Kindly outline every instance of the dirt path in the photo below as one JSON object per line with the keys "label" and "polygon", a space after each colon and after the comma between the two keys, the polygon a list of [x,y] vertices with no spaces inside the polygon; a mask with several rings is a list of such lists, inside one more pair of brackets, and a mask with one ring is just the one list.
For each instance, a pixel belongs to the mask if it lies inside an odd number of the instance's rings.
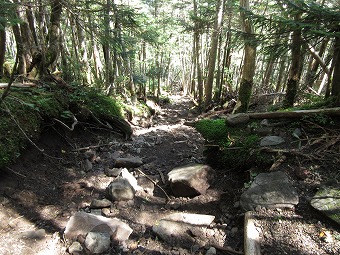
{"label": "dirt path", "polygon": [[[132,156],[141,158],[144,164],[139,169],[151,177],[169,192],[168,188],[161,180],[172,168],[190,163],[203,163],[203,138],[192,128],[182,124],[193,117],[188,110],[193,106],[188,98],[172,97],[172,104],[168,104],[155,115],[150,128],[134,127],[134,135],[132,141],[125,141],[104,130],[97,130],[93,128],[78,129],[75,133],[64,130],[60,127],[46,127],[36,146],[30,146],[22,155],[16,164],[1,172],[0,189],[0,254],[67,254],[67,246],[63,241],[61,234],[70,216],[79,210],[87,210],[92,199],[105,197],[105,189],[113,178],[105,175],[104,171],[112,166],[112,158],[117,156],[127,157]],[[182,248],[178,245],[169,245],[159,240],[152,231],[152,226],[156,220],[171,212],[184,212],[214,214],[220,223],[220,207],[219,203],[220,191],[212,189],[205,195],[193,199],[179,198],[173,198],[170,204],[165,204],[165,197],[156,186],[154,192],[146,197],[136,197],[134,201],[117,203],[111,208],[110,215],[127,222],[134,231],[125,248],[128,254],[134,251],[146,254],[191,254],[190,248]],[[91,150],[94,154],[91,166],[85,164],[86,150],[74,151],[75,149],[100,144],[111,144]],[[234,227],[233,233],[239,236],[232,246],[240,248],[242,244],[242,232]],[[215,241],[224,246],[225,237]],[[122,248],[113,248],[110,254],[115,254]],[[230,222],[234,220],[234,215],[224,219]],[[216,238],[223,235],[222,231],[217,231]],[[234,223],[228,225],[228,230],[232,229]],[[37,147],[45,152],[40,152]]]}
{"label": "dirt path", "polygon": [[[131,141],[127,141],[107,131],[85,125],[73,132],[68,131],[56,126],[48,126],[35,146],[31,145],[21,156],[16,164],[0,172],[0,255],[20,254],[31,255],[53,255],[70,254],[66,251],[69,246],[63,238],[63,231],[70,217],[79,210],[99,214],[104,211],[89,209],[90,202],[96,198],[100,199],[105,197],[105,189],[113,179],[104,173],[112,167],[113,157],[140,157],[144,163],[139,169],[156,181],[171,197],[171,192],[163,178],[173,168],[191,163],[203,163],[204,140],[192,127],[183,124],[196,116],[189,111],[192,106],[190,98],[174,96],[171,104],[164,105],[154,117],[149,128],[134,127],[134,135]],[[193,198],[171,198],[170,203],[165,203],[165,197],[158,187],[151,187],[153,192],[138,194],[133,201],[117,202],[105,213],[107,217],[115,217],[127,223],[134,230],[129,239],[123,246],[113,245],[109,254],[190,254],[205,255],[212,243],[239,251],[243,250],[243,212],[235,205],[243,189],[244,173],[240,170],[239,176],[227,171],[218,171],[215,182],[206,194]],[[340,232],[333,224],[311,210],[306,201],[305,196],[312,194],[309,181],[312,176],[303,181],[295,179],[292,165],[282,165],[282,170],[289,174],[294,185],[298,189],[301,201],[295,210],[266,210],[262,208],[257,214],[262,221],[258,227],[262,230],[263,254],[340,254]],[[151,228],[164,216],[178,212],[209,214],[215,216],[214,223],[203,231],[189,233],[192,239],[203,239],[207,242],[193,245],[183,238],[171,243],[156,236]],[[331,234],[333,242],[327,242],[319,236],[323,231]],[[83,147],[102,145],[90,150],[78,150]],[[225,251],[217,250],[216,254],[226,254]]]}

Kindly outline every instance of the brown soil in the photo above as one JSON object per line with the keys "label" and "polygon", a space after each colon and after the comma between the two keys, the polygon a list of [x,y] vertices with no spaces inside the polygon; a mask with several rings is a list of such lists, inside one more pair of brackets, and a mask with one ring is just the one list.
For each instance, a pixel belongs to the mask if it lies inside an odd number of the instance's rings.
{"label": "brown soil", "polygon": [[[16,164],[1,171],[0,182],[0,254],[6,255],[13,254],[49,254],[54,255],[67,254],[68,243],[63,239],[63,230],[70,216],[80,210],[89,211],[89,205],[93,198],[105,198],[105,189],[113,178],[105,176],[105,169],[111,167],[113,154],[125,157],[136,156],[142,158],[144,165],[139,169],[155,180],[171,195],[169,188],[166,183],[162,183],[162,178],[173,168],[190,163],[204,163],[204,140],[194,129],[182,124],[197,117],[189,110],[193,105],[188,97],[172,97],[173,103],[164,105],[153,119],[151,127],[145,128],[134,126],[134,135],[131,141],[127,141],[106,130],[97,129],[84,123],[72,132],[56,126],[46,126],[39,141],[24,152]],[[206,194],[193,198],[171,198],[171,202],[166,204],[164,195],[156,186],[153,193],[138,194],[133,201],[115,203],[109,213],[109,217],[116,217],[129,224],[133,231],[128,242],[122,246],[113,246],[109,254],[205,254],[207,249],[213,244],[230,248],[237,251],[243,251],[243,211],[235,205],[243,189],[243,185],[246,181],[244,171],[236,172],[218,170],[216,180]],[[262,231],[262,254],[340,254],[340,230],[335,224],[313,210],[308,204],[308,200],[322,180],[322,169],[308,174],[302,180],[298,178],[294,170],[301,166],[289,160],[279,167],[288,173],[301,196],[301,203],[293,210],[267,210],[259,207],[256,213],[257,225]],[[152,230],[153,224],[164,215],[177,211],[184,212],[210,214],[215,216],[215,221],[209,228],[210,232],[206,234],[207,243],[189,247],[185,241],[170,244],[156,237]],[[85,151],[78,148],[104,144],[108,145],[92,149],[95,153],[92,170],[85,172]],[[216,254],[227,254],[224,250],[218,249]],[[330,238],[326,239],[322,233],[326,233]],[[318,164],[321,168],[330,166]],[[317,166],[312,164],[306,168]],[[333,172],[329,171],[328,176]]]}

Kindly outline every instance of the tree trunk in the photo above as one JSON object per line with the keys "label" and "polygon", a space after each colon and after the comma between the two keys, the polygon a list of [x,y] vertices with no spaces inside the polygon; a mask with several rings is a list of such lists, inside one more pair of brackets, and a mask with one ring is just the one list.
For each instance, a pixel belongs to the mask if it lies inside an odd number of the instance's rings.
{"label": "tree trunk", "polygon": [[334,97],[337,105],[340,105],[340,36],[338,36],[335,38],[333,58],[334,64],[333,75],[331,87],[331,96]]}
{"label": "tree trunk", "polygon": [[53,0],[51,3],[51,8],[50,25],[48,35],[48,47],[46,57],[46,68],[50,68],[52,71],[55,67],[55,66],[60,54],[60,25],[62,9],[62,5],[61,0]]}
{"label": "tree trunk", "polygon": [[207,81],[205,85],[205,108],[206,108],[211,104],[212,96],[213,85],[215,68],[216,59],[218,47],[218,43],[219,35],[222,23],[223,16],[224,2],[223,0],[217,0],[216,5],[216,13],[214,25],[214,29],[212,35],[210,52],[209,53],[208,70],[208,74]]}
{"label": "tree trunk", "polygon": [[3,69],[4,61],[5,61],[6,43],[6,32],[4,24],[2,24],[3,28],[4,29],[0,29],[0,79],[2,78],[4,74]]}
{"label": "tree trunk", "polygon": [[12,26],[13,32],[15,39],[17,47],[18,66],[16,71],[19,75],[24,74],[26,74],[26,59],[24,54],[22,38],[20,29],[19,25],[16,24]]}
{"label": "tree trunk", "polygon": [[[314,82],[317,78],[317,71],[321,63],[324,67],[324,71],[328,69],[326,64],[323,62],[322,58],[325,51],[327,47],[329,40],[330,39],[326,38],[322,41],[318,54],[315,54],[311,53],[312,55],[312,61],[309,69],[306,75],[305,84],[306,87],[313,87]],[[313,50],[309,47],[307,48],[311,51]]]}
{"label": "tree trunk", "polygon": [[[195,21],[194,39],[195,43],[195,52],[196,62],[197,72],[196,70],[197,76],[198,96],[198,103],[200,108],[202,109],[203,101],[203,82],[201,64],[200,57],[201,52],[200,41],[200,33],[199,28],[198,21]],[[198,14],[197,9],[197,4],[196,0],[193,1],[194,7],[194,14],[196,18]]]}
{"label": "tree trunk", "polygon": [[[298,28],[293,31],[292,38],[292,46],[291,55],[292,53],[291,62],[291,66],[288,81],[287,80],[286,95],[283,104],[284,108],[292,107],[294,104],[298,89],[301,74],[300,69],[301,71],[301,47],[302,45],[301,30],[302,29]],[[296,14],[294,20],[295,22],[299,22],[301,15],[302,14]]]}
{"label": "tree trunk", "polygon": [[276,85],[275,92],[281,92],[282,90],[282,86],[281,86],[283,78],[284,74],[283,76],[286,66],[286,65],[284,57],[281,57],[280,59],[279,66],[280,64],[279,72]]}
{"label": "tree trunk", "polygon": [[234,110],[234,113],[247,112],[251,95],[253,84],[253,78],[255,73],[256,55],[256,44],[253,32],[253,27],[251,22],[244,11],[249,10],[249,0],[240,0],[240,5],[243,9],[240,13],[241,18],[244,32],[245,32],[244,38],[245,44],[242,76],[240,84],[239,92],[239,96],[237,104]]}

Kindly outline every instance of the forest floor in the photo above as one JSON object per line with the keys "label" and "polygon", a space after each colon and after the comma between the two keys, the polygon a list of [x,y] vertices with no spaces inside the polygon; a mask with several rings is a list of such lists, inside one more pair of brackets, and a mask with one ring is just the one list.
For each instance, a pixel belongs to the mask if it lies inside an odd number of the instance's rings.
{"label": "forest floor", "polygon": [[[113,178],[105,176],[105,169],[110,168],[114,155],[140,157],[144,163],[139,169],[151,177],[171,195],[171,191],[166,183],[162,183],[162,178],[173,168],[191,163],[204,163],[204,140],[194,128],[184,125],[186,121],[196,120],[197,115],[190,110],[194,105],[188,97],[173,96],[171,104],[162,105],[148,127],[134,126],[134,134],[131,141],[127,141],[108,131],[82,124],[72,132],[56,126],[45,127],[39,141],[24,151],[17,163],[1,171],[0,176],[0,255],[21,254],[29,255],[46,254],[57,255],[68,254],[67,249],[69,245],[63,238],[63,231],[70,217],[79,210],[86,210],[93,199],[105,197],[105,189]],[[231,172],[227,170],[216,170],[216,179],[206,194],[193,198],[179,198],[171,197],[170,203],[165,203],[165,196],[156,186],[153,193],[147,199],[136,196],[133,201],[115,203],[109,214],[131,225],[133,232],[123,248],[117,246],[113,246],[109,254],[206,254],[210,246],[217,246],[217,254],[229,254],[220,247],[226,247],[238,252],[243,252],[243,236],[244,212],[236,205],[247,181],[245,171]],[[308,169],[315,168],[314,172],[309,171],[302,177],[296,174],[301,162],[294,157],[280,166],[289,176],[300,197],[300,203],[293,209],[270,210],[259,207],[256,212],[257,226],[261,230],[261,246],[262,254],[274,255],[285,254],[340,254],[340,227],[309,207],[308,200],[323,181],[339,176],[339,165],[333,165],[329,162],[310,162],[303,166]],[[214,223],[209,228],[214,232],[210,236],[216,245],[207,242],[205,246],[199,245],[188,247],[186,240],[170,243],[157,237],[151,229],[155,221],[172,212],[185,212],[215,215]],[[86,151],[80,148],[96,145],[92,166],[85,171],[84,159]]]}

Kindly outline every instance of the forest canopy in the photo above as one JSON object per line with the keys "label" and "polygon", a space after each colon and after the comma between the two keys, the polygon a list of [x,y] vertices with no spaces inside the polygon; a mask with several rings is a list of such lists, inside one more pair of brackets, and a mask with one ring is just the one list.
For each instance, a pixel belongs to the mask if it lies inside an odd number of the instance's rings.
{"label": "forest canopy", "polygon": [[270,95],[278,95],[282,100],[284,107],[290,107],[299,102],[320,101],[330,98],[334,105],[340,104],[340,3],[336,0],[268,0],[264,1],[246,0],[192,0],[188,1],[152,0],[112,0],[98,1],[86,0],[74,1],[48,0],[18,1],[0,0],[0,78],[3,83],[9,82],[12,72],[16,82],[41,82],[49,78],[61,80],[66,84],[76,84],[98,88],[108,95],[120,97],[133,104],[137,99],[149,96],[160,96],[164,93],[180,89],[186,94],[190,94],[196,99],[202,110],[206,110],[215,105],[221,105],[236,97],[237,101],[235,112],[247,112],[252,96],[261,94]]}

